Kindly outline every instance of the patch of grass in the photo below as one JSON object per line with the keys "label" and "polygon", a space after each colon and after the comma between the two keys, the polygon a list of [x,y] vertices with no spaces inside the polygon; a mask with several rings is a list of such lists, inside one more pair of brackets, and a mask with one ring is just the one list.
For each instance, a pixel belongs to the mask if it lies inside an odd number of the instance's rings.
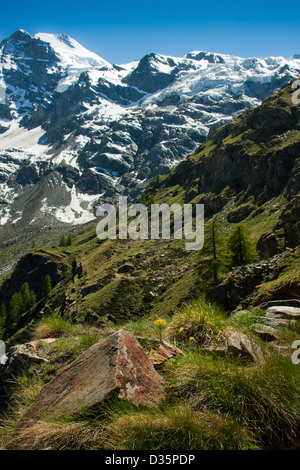
{"label": "patch of grass", "polygon": [[58,315],[52,315],[41,319],[35,327],[34,339],[39,339],[53,337],[58,337],[66,335],[71,332],[73,327],[71,323]]}
{"label": "patch of grass", "polygon": [[182,303],[193,296],[193,293],[195,296],[197,281],[197,277],[195,273],[191,270],[190,272],[186,272],[179,280],[170,285],[155,303],[153,306],[153,314],[159,317],[173,313],[175,308],[179,308]]}
{"label": "patch of grass", "polygon": [[142,336],[146,338],[155,338],[156,334],[154,324],[156,318],[153,314],[150,316],[146,316],[131,320],[124,325],[127,331],[128,331],[135,336]]}
{"label": "patch of grass", "polygon": [[38,371],[36,367],[31,367],[29,371],[23,371],[16,377],[10,381],[10,391],[11,399],[7,408],[0,418],[0,449],[4,450],[13,433],[17,424],[34,401],[36,399],[44,384],[42,376]]}
{"label": "patch of grass", "polygon": [[169,391],[176,394],[178,398],[187,400],[194,410],[203,411],[203,410],[220,411],[243,425],[252,432],[263,445],[272,448],[285,448],[293,445],[294,441],[298,438],[300,410],[299,371],[289,358],[282,357],[274,353],[263,366],[249,366],[226,356],[221,359],[213,359],[207,356],[191,352],[187,357],[180,358],[175,362],[169,362],[165,368],[169,383]]}
{"label": "patch of grass", "polygon": [[278,341],[280,344],[286,344],[291,346],[293,342],[300,339],[300,321],[296,321],[298,322],[294,325],[291,325],[287,328],[279,328],[276,330],[276,334],[277,334],[279,338]]}
{"label": "patch of grass", "polygon": [[110,436],[109,441],[110,448],[114,449],[135,450],[171,450],[175,451],[186,450],[198,450],[243,449],[253,446],[254,440],[251,435],[243,426],[220,414],[200,413],[194,411],[186,405],[167,405],[160,409],[152,410],[140,410],[122,413],[115,413],[107,428]]}
{"label": "patch of grass", "polygon": [[247,311],[238,311],[231,314],[228,321],[229,325],[233,327],[238,329],[241,328],[250,327],[252,324],[257,322],[256,318],[254,317],[260,316],[264,316],[265,312],[261,309],[257,307],[250,311],[246,310]]}

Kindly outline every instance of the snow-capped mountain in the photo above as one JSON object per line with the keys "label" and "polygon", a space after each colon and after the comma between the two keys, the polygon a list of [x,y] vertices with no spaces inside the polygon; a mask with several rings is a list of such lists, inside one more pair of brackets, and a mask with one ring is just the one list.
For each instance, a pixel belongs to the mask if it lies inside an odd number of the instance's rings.
{"label": "snow-capped mountain", "polygon": [[19,30],[0,45],[0,223],[7,239],[13,228],[14,235],[22,232],[60,224],[81,224],[94,218],[93,206],[100,200],[113,200],[122,193],[134,198],[158,172],[163,173],[194,151],[210,132],[237,116],[240,112],[257,105],[271,93],[300,74],[300,60],[280,57],[258,58],[244,58],[206,52],[191,52],[181,59],[152,53],[135,62],[123,65],[113,65],[83,47],[67,35],[38,34],[33,37],[24,30]]}

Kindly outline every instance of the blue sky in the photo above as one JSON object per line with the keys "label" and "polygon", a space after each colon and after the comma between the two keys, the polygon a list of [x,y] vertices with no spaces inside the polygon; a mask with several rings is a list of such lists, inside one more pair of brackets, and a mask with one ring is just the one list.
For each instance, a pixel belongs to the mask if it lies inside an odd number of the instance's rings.
{"label": "blue sky", "polygon": [[253,0],[248,2],[239,1],[199,0],[151,0],[129,0],[125,1],[115,0],[50,0],[43,2],[39,0],[1,0],[0,40],[4,39],[20,28],[27,30],[32,35],[38,32],[57,33],[67,33],[88,48],[112,63],[123,63],[137,59],[150,52],[181,56],[192,50],[204,50],[239,55],[244,57],[278,55],[289,56],[300,52],[300,1]]}

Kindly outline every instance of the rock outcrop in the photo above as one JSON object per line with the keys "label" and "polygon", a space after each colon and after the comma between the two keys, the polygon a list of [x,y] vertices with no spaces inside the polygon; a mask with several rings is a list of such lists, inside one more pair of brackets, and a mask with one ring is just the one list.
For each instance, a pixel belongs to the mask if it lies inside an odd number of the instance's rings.
{"label": "rock outcrop", "polygon": [[266,302],[264,307],[265,309],[265,315],[255,317],[256,322],[250,328],[262,339],[267,342],[279,353],[284,355],[288,355],[292,353],[291,346],[290,344],[280,344],[280,336],[277,330],[279,328],[294,328],[300,319],[300,302],[296,299],[291,299],[286,302],[288,305],[283,301]]}
{"label": "rock outcrop", "polygon": [[266,317],[280,318],[291,319],[300,319],[300,308],[290,306],[280,305],[279,306],[275,306],[269,307],[266,311]]}
{"label": "rock outcrop", "polygon": [[[283,252],[268,259],[264,260],[248,265],[235,268],[230,272],[226,276],[222,282],[208,292],[209,298],[225,307],[228,311],[232,311],[238,307],[247,308],[251,305],[257,306],[263,302],[261,296],[255,296],[256,288],[262,284],[277,279],[282,271],[284,259],[289,258],[295,251],[294,249],[288,249]],[[300,284],[296,281],[282,286],[275,294],[280,299],[286,298],[288,299],[300,291]]]}
{"label": "rock outcrop", "polygon": [[48,360],[43,350],[43,346],[45,346],[53,343],[57,340],[54,338],[46,338],[39,340],[17,345],[10,348],[9,351],[9,366],[8,371],[10,372],[15,370],[19,368],[19,367],[26,368],[33,364],[40,364],[48,362]]}

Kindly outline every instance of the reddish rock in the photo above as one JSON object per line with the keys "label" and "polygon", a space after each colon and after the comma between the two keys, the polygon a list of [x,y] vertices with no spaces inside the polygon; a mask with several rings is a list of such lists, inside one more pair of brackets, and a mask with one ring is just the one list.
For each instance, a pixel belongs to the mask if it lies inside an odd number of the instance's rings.
{"label": "reddish rock", "polygon": [[37,398],[18,424],[13,438],[7,448],[15,448],[15,443],[20,441],[20,436],[24,428],[28,431],[28,427],[33,425],[44,416],[50,418],[66,412],[73,413],[87,407],[94,407],[110,397],[115,396],[131,402],[136,405],[157,406],[164,397],[164,380],[155,370],[146,353],[135,338],[128,332],[120,330],[102,341],[93,345],[67,366],[50,382],[45,385]]}
{"label": "reddish rock", "polygon": [[179,349],[173,345],[165,341],[163,341],[158,347],[150,351],[149,356],[150,359],[154,366],[158,366],[162,364],[173,357],[174,357],[178,354],[184,355],[184,353]]}

